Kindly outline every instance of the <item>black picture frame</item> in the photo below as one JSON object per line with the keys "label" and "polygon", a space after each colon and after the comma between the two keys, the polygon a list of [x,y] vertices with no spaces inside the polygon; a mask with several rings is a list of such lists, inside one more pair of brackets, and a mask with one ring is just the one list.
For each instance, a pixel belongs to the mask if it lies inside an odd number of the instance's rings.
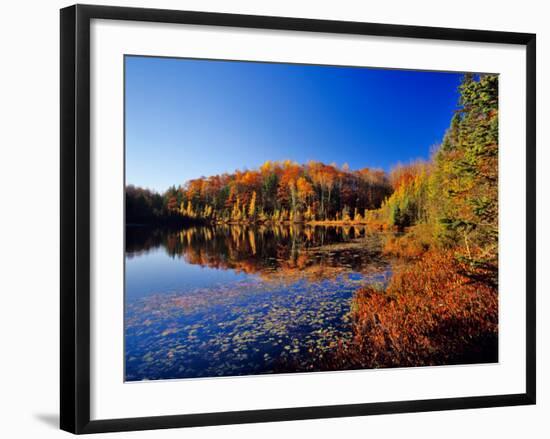
{"label": "black picture frame", "polygon": [[[60,223],[61,279],[60,420],[61,429],[77,434],[137,430],[310,419],[318,418],[461,409],[536,404],[535,266],[536,248],[535,224],[536,208],[535,164],[536,156],[536,38],[535,34],[412,26],[276,17],[103,6],[75,5],[60,10],[61,55],[60,66],[61,109],[60,113],[61,147],[60,161],[61,171],[61,219]],[[526,46],[527,99],[526,104],[527,191],[526,268],[526,392],[516,394],[389,402],[212,413],[188,414],[120,419],[90,420],[90,142],[90,23],[91,19],[122,20],[314,32],[510,44]]]}

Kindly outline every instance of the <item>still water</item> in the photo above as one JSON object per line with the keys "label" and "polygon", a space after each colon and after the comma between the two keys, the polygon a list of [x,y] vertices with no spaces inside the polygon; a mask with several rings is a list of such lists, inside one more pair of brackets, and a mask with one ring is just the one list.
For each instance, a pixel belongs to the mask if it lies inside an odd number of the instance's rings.
{"label": "still water", "polygon": [[125,372],[127,381],[246,375],[255,374],[293,372],[298,364],[334,347],[339,341],[351,337],[350,307],[354,291],[366,284],[386,284],[391,274],[389,265],[380,255],[380,236],[363,227],[291,226],[278,227],[227,225],[223,226],[199,226],[182,229],[126,227],[125,280]]}

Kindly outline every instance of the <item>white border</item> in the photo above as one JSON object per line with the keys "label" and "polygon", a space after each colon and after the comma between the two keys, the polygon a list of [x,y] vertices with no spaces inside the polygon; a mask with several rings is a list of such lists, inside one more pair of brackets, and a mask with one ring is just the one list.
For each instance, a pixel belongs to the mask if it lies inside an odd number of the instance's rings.
{"label": "white border", "polygon": [[[117,21],[93,20],[91,26],[91,279],[91,419],[100,419],[224,411],[342,404],[449,397],[507,394],[525,392],[525,144],[525,49],[519,46],[276,31]],[[271,61],[434,70],[500,72],[500,363],[492,365],[396,369],[163,381],[143,383],[123,383],[123,54]]]}

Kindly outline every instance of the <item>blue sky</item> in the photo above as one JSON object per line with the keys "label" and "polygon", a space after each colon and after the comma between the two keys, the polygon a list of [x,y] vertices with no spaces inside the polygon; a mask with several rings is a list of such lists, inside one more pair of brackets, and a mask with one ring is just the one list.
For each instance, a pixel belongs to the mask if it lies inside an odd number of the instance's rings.
{"label": "blue sky", "polygon": [[441,141],[457,103],[461,73],[452,73],[264,63],[127,56],[125,60],[126,174],[126,183],[163,191],[172,185],[179,185],[192,178],[257,167],[266,160],[291,160],[301,163],[314,160],[341,165],[347,162],[351,169],[374,167],[388,170],[398,162],[405,163],[418,158],[428,158],[433,145]]}

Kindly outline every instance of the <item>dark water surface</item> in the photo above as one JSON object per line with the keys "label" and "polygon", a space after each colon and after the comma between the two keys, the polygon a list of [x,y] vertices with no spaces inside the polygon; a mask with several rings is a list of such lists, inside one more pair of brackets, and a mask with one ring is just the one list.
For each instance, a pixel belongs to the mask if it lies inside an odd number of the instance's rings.
{"label": "dark water surface", "polygon": [[391,274],[389,266],[380,256],[380,237],[362,227],[286,226],[278,227],[228,225],[224,226],[199,226],[182,229],[126,227],[125,349],[126,381],[245,375],[293,371],[291,365],[331,347],[340,340],[351,336],[349,313],[353,293],[364,284],[385,284]]}

